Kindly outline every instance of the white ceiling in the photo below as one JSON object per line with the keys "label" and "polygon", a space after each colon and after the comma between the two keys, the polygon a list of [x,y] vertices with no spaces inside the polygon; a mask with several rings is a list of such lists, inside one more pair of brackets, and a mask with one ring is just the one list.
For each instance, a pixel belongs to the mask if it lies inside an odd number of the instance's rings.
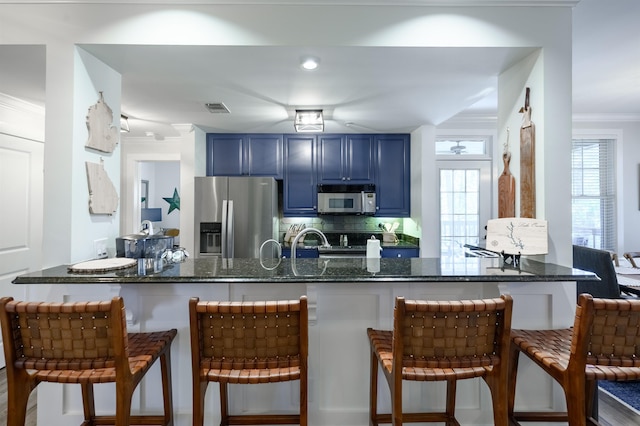
{"label": "white ceiling", "polygon": [[[122,74],[122,112],[130,116],[131,136],[142,136],[151,131],[159,138],[178,135],[172,124],[193,123],[209,132],[293,132],[292,115],[296,107],[321,107],[326,111],[326,132],[408,132],[423,124],[439,124],[457,114],[496,115],[496,75],[530,53],[531,49],[471,48],[347,48],[288,47],[124,46],[87,45],[83,47]],[[574,9],[573,109],[575,115],[624,115],[640,117],[640,32],[636,31],[634,19],[640,18],[640,0],[582,0]],[[39,104],[44,104],[44,48],[40,46],[0,46],[0,92]],[[321,59],[320,67],[311,73],[298,68],[301,55],[312,54]],[[224,102],[231,114],[211,114],[203,107],[206,102]]]}

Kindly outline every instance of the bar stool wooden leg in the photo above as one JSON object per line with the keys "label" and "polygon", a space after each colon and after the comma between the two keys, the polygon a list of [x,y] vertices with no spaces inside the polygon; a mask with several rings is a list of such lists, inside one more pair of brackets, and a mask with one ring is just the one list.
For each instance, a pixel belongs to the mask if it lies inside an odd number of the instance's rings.
{"label": "bar stool wooden leg", "polygon": [[455,419],[455,412],[456,394],[457,384],[456,380],[448,380],[447,383],[446,406],[446,413],[447,419],[446,426],[459,426],[459,423]]}
{"label": "bar stool wooden leg", "polygon": [[227,383],[220,382],[220,399],[221,421],[220,426],[228,426],[229,424],[228,396],[228,390]]}
{"label": "bar stool wooden leg", "polygon": [[164,422],[166,426],[173,426],[173,412],[172,389],[170,350],[166,350],[160,357],[161,374],[163,390],[164,416]]}
{"label": "bar stool wooden leg", "polygon": [[401,374],[396,374],[393,378],[393,384],[391,393],[392,403],[392,422],[393,426],[403,426],[402,396],[402,378]]}
{"label": "bar stool wooden leg", "polygon": [[130,415],[132,402],[133,390],[130,386],[116,382],[116,419],[115,426],[126,426],[130,425]]}
{"label": "bar stool wooden leg", "polygon": [[503,425],[507,426],[509,424],[508,409],[508,387],[499,385],[502,383],[508,383],[509,378],[507,370],[507,374],[497,375],[492,374],[484,378],[491,392],[494,419],[494,425]]}
{"label": "bar stool wooden leg", "polygon": [[585,408],[587,403],[585,394],[586,384],[583,376],[580,377],[574,377],[570,380],[565,380],[566,387],[565,390],[565,395],[566,399],[568,420],[570,425],[586,425],[586,415]]}
{"label": "bar stool wooden leg", "polygon": [[31,392],[35,387],[34,381],[30,379],[27,373],[22,370],[18,370],[16,374],[6,378],[13,383],[8,383],[7,395],[8,399],[7,401],[9,409],[7,411],[7,426],[24,426],[26,418],[26,414],[29,396]]}
{"label": "bar stool wooden leg", "polygon": [[378,426],[377,418],[377,399],[378,377],[378,362],[375,353],[371,350],[370,369],[370,407],[369,411],[370,415],[370,419],[369,420],[370,426]]}
{"label": "bar stool wooden leg", "polygon": [[519,356],[520,351],[518,349],[516,345],[512,344],[511,343],[509,353],[508,383],[507,415],[508,415],[510,425],[516,425],[520,424],[514,419],[515,395]]}
{"label": "bar stool wooden leg", "polygon": [[83,403],[84,419],[86,424],[92,424],[95,418],[95,402],[93,389],[93,385],[90,383],[82,383],[81,386],[82,397]]}
{"label": "bar stool wooden leg", "polygon": [[208,382],[194,382],[193,391],[193,426],[204,426],[204,414],[205,396]]}
{"label": "bar stool wooden leg", "polygon": [[299,422],[300,426],[308,426],[308,407],[307,394],[308,396],[307,389],[308,389],[307,384],[307,376],[303,375],[300,380],[300,404]]}
{"label": "bar stool wooden leg", "polygon": [[597,380],[587,380],[585,388],[586,401],[585,411],[587,418],[587,423],[593,422],[593,420],[597,420],[594,416],[595,405],[594,403],[596,398]]}

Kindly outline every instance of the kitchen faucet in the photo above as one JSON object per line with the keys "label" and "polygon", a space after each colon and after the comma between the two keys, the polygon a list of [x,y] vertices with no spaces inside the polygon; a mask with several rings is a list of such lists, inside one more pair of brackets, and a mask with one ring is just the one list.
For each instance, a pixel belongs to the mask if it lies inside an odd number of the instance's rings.
{"label": "kitchen faucet", "polygon": [[298,232],[294,239],[292,243],[291,250],[291,258],[296,260],[296,250],[297,244],[300,238],[310,232],[315,233],[321,237],[323,241],[322,247],[330,248],[331,247],[325,235],[319,230],[313,227],[309,227],[302,230]]}
{"label": "kitchen faucet", "polygon": [[153,235],[153,226],[151,221],[149,220],[143,220],[141,223],[141,230],[143,231],[147,230],[148,235]]}

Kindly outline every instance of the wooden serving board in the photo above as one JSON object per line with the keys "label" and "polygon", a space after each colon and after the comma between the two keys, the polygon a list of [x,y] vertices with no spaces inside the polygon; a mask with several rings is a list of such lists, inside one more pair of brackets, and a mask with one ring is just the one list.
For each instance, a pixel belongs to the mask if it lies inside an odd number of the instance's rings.
{"label": "wooden serving board", "polygon": [[535,218],[536,210],[535,165],[535,128],[534,124],[531,120],[531,108],[529,105],[529,97],[530,89],[526,87],[525,106],[521,111],[524,115],[520,131],[520,217],[531,218]]}
{"label": "wooden serving board", "polygon": [[125,269],[137,265],[137,259],[127,258],[109,258],[105,259],[100,259],[81,262],[73,265],[68,268],[69,272],[86,273],[95,273],[106,272],[116,270]]}
{"label": "wooden serving board", "polygon": [[515,204],[516,190],[515,177],[510,173],[509,166],[511,156],[509,152],[505,152],[503,155],[504,169],[498,180],[498,218],[515,217]]}

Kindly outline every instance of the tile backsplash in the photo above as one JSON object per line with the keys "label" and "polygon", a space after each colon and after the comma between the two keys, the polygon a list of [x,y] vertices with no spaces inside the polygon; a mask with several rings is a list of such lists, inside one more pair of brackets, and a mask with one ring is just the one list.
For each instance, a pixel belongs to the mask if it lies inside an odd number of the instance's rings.
{"label": "tile backsplash", "polygon": [[294,218],[290,217],[281,217],[279,223],[279,228],[282,234],[293,224],[305,224],[306,227],[313,227],[325,232],[382,232],[381,224],[389,223],[393,224],[395,222],[400,223],[395,233],[402,233],[403,219],[371,217],[373,216],[343,215],[337,215],[333,216],[329,215],[324,216],[303,218],[299,217]]}

